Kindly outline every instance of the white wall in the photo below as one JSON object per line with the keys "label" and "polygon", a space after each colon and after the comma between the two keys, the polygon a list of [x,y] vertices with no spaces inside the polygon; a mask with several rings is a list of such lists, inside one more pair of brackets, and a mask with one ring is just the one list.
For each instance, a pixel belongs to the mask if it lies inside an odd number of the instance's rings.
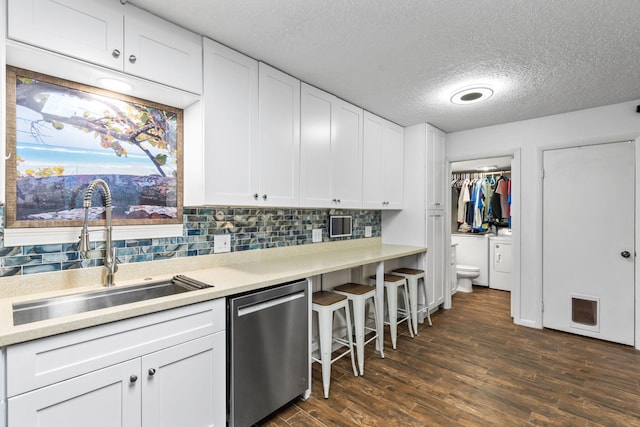
{"label": "white wall", "polygon": [[551,148],[566,147],[637,139],[640,134],[640,114],[636,113],[636,107],[640,101],[634,101],[529,120],[446,134],[446,153],[448,162],[513,154],[519,149],[521,154],[521,188],[520,288],[517,314],[514,318],[515,323],[542,328],[542,151]]}

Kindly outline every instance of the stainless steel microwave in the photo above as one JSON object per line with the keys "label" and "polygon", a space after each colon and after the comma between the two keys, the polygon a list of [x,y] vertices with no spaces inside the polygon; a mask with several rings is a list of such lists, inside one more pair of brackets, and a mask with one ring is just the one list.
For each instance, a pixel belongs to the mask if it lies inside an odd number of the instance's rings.
{"label": "stainless steel microwave", "polygon": [[344,237],[352,235],[352,216],[346,215],[341,216],[330,216],[330,222],[329,237]]}

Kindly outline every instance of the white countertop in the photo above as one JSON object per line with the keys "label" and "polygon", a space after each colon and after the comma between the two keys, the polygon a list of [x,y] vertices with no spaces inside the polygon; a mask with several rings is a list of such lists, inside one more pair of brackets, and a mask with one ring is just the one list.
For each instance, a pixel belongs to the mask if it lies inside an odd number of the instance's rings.
{"label": "white countertop", "polygon": [[37,299],[103,289],[99,284],[79,287],[78,283],[94,283],[103,268],[85,269],[90,271],[76,271],[63,273],[46,273],[0,280],[0,288],[5,287],[0,295],[0,347],[74,330],[231,295],[330,272],[426,252],[427,248],[381,244],[380,238],[372,238],[291,247],[187,258],[175,260],[141,263],[137,265],[124,264],[119,267],[125,272],[116,274],[117,286],[125,286],[140,283],[147,280],[166,280],[179,273],[214,286],[213,288],[201,290],[46,320],[18,326],[13,325],[12,304]]}

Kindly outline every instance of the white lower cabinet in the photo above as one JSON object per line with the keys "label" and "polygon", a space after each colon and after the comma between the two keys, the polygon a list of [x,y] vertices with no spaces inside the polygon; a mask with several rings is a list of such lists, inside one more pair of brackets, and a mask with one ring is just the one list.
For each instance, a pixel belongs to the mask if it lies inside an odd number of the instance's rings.
{"label": "white lower cabinet", "polygon": [[91,427],[138,426],[148,427],[179,426],[224,426],[226,422],[226,351],[224,300],[197,304],[29,342],[8,347],[6,360],[8,392],[7,407],[9,427],[35,426],[46,427]]}
{"label": "white lower cabinet", "polygon": [[141,360],[137,359],[112,366],[11,398],[8,402],[8,426],[18,426],[113,427],[117,426],[126,427],[140,426],[141,414],[140,395],[141,390],[140,381],[131,382],[131,375],[139,375]]}
{"label": "white lower cabinet", "polygon": [[226,421],[225,385],[226,371],[217,367],[225,366],[225,332],[220,332],[158,352],[143,357],[141,373],[142,383],[142,427],[205,426],[224,426]]}

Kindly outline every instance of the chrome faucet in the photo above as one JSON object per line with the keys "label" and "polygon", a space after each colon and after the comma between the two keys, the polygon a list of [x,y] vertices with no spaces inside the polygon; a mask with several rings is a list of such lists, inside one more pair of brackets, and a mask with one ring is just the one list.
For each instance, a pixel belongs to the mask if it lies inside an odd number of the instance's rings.
{"label": "chrome faucet", "polygon": [[89,183],[86,189],[83,202],[84,216],[83,228],[79,237],[78,252],[79,250],[85,257],[90,249],[90,243],[88,227],[88,216],[89,210],[92,206],[91,201],[93,192],[98,185],[102,190],[102,203],[105,208],[106,230],[106,242],[104,267],[107,269],[107,273],[104,286],[110,287],[114,285],[114,277],[118,268],[115,254],[116,250],[112,245],[112,208],[111,193],[107,183],[101,179],[95,179]]}

